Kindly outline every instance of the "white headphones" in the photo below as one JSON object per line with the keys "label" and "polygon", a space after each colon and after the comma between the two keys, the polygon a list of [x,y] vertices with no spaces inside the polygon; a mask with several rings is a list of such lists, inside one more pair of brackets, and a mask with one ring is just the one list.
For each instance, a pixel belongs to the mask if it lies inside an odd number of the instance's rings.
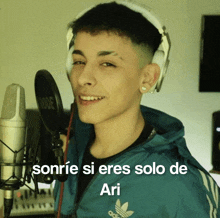
{"label": "white headphones", "polygon": [[[161,43],[158,48],[153,57],[152,62],[158,64],[160,68],[160,76],[156,84],[150,89],[149,93],[154,93],[155,91],[159,92],[168,67],[169,62],[168,57],[170,49],[170,43],[168,35],[168,33],[165,33],[165,29],[158,20],[153,13],[148,10],[133,3],[125,1],[111,1],[125,6],[130,9],[136,12],[140,13],[152,24],[158,29],[158,31],[161,35]],[[67,48],[68,52],[66,66],[67,73],[70,75],[73,66],[72,53],[74,49],[74,45],[70,48],[69,49],[70,43],[73,37],[72,28],[70,28],[67,33]],[[75,19],[77,19],[82,16],[88,11],[94,7],[96,6],[96,5],[82,11],[82,12],[77,15]],[[109,3],[111,2],[107,2],[105,3]]]}

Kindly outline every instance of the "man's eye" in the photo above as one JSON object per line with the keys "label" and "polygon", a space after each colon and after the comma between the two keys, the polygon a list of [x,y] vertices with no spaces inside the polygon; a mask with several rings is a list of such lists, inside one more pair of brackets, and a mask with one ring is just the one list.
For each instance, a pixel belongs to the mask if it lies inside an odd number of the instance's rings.
{"label": "man's eye", "polygon": [[102,65],[106,67],[117,67],[115,65],[108,62],[104,62]]}
{"label": "man's eye", "polygon": [[73,65],[85,65],[85,62],[81,61],[75,61],[74,60]]}

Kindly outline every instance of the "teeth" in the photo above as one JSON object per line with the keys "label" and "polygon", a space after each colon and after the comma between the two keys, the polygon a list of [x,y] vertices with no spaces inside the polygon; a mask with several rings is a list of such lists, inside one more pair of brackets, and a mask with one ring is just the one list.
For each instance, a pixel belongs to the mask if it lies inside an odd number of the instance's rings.
{"label": "teeth", "polygon": [[99,97],[89,96],[80,96],[81,99],[84,100],[88,101],[99,100],[103,99],[103,97]]}

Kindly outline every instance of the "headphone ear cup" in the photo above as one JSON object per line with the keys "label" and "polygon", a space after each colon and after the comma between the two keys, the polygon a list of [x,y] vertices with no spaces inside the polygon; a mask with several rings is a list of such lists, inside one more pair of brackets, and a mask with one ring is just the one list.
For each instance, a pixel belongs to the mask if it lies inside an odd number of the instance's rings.
{"label": "headphone ear cup", "polygon": [[154,86],[149,90],[150,93],[154,93],[156,90],[159,91],[158,87],[161,87],[162,78],[163,78],[164,69],[165,61],[164,59],[165,55],[163,51],[161,50],[157,50],[154,54],[152,61],[152,63],[153,63],[157,64],[160,68],[160,75],[158,80]]}
{"label": "headphone ear cup", "polygon": [[154,63],[158,64],[158,65],[160,68],[160,74],[162,72],[164,65],[164,52],[160,50],[157,50],[154,54],[152,61],[152,63]]}
{"label": "headphone ear cup", "polygon": [[72,46],[68,52],[67,56],[66,65],[66,71],[69,76],[70,76],[72,70],[73,64],[72,53],[74,49],[74,46]]}

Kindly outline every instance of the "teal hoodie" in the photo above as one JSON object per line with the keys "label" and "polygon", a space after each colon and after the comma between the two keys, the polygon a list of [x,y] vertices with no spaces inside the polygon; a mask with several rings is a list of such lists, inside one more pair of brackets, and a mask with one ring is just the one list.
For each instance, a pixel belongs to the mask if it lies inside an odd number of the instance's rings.
{"label": "teal hoodie", "polygon": [[[69,174],[68,179],[65,183],[64,188],[62,208],[61,211],[62,217],[97,218],[111,217],[118,218],[123,218],[127,217],[136,218],[183,218],[190,217],[213,218],[220,217],[220,213],[218,208],[219,202],[219,192],[218,187],[214,181],[206,171],[191,155],[186,146],[184,135],[184,128],[181,122],[177,119],[157,110],[142,106],[140,107],[145,120],[155,128],[157,133],[151,138],[139,145],[132,148],[118,156],[106,164],[117,168],[124,167],[121,172],[117,171],[106,174],[97,173],[89,184],[82,196],[81,200],[76,205],[77,181],[78,175]],[[68,153],[68,157],[69,165],[76,165],[81,169],[83,155],[90,136],[94,130],[92,125],[83,123],[79,119],[77,113],[75,114],[73,126],[75,130],[75,135],[70,141]],[[59,210],[58,209],[60,182],[56,182],[55,189],[55,211]]]}

